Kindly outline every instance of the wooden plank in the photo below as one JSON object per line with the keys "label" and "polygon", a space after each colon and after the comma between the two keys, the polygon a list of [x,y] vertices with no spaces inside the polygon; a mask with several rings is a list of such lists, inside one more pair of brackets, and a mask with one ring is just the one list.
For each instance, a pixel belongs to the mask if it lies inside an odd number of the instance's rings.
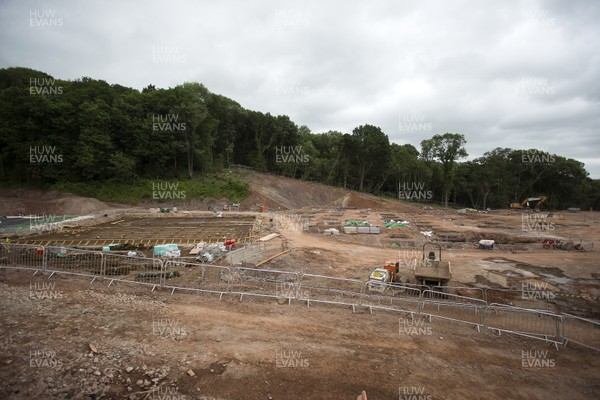
{"label": "wooden plank", "polygon": [[277,257],[278,257],[282,255],[291,251],[291,249],[288,249],[273,256],[256,264],[255,267],[257,267],[270,261]]}

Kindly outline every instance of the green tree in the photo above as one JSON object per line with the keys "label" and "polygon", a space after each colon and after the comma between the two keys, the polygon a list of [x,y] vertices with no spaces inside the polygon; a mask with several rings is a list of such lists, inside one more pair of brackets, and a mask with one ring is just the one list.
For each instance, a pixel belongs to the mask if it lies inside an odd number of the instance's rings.
{"label": "green tree", "polygon": [[212,160],[212,139],[211,132],[216,125],[217,121],[208,114],[206,103],[211,95],[203,85],[196,83],[186,83],[175,88],[174,93],[176,101],[169,116],[173,116],[172,121],[178,120],[174,123],[185,123],[185,130],[181,129],[175,129],[176,134],[182,135],[185,141],[186,149],[186,154],[187,174],[191,179],[194,174],[194,165],[197,158],[201,158],[201,163],[204,165]]}
{"label": "green tree", "polygon": [[379,127],[368,125],[361,125],[353,130],[351,138],[351,142],[347,144],[345,153],[352,160],[353,168],[356,171],[358,179],[358,190],[363,191],[371,191],[375,189],[379,190],[384,183],[389,173],[388,168],[390,157],[390,148],[388,136],[383,133]]}
{"label": "green tree", "polygon": [[421,153],[422,159],[429,161],[436,160],[442,163],[443,171],[443,185],[442,192],[444,204],[447,206],[453,184],[455,166],[457,161],[468,156],[468,154],[464,148],[466,141],[463,134],[459,134],[446,133],[443,135],[435,135],[430,139],[421,141],[422,152]]}

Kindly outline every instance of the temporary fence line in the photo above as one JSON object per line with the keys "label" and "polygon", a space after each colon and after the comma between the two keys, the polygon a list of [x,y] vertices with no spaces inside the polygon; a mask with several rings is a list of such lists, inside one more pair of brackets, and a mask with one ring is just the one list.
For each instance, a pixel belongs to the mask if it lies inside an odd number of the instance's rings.
{"label": "temporary fence line", "polygon": [[[311,303],[350,306],[355,313],[357,307],[367,307],[371,313],[375,310],[398,312],[427,317],[431,321],[433,317],[473,325],[479,330],[482,326],[499,334],[505,332],[551,343],[557,347],[572,342],[600,352],[600,322],[564,313],[560,314],[545,310],[512,306],[495,302],[489,303],[482,299],[434,290],[424,290],[406,285],[391,284],[386,287],[392,295],[378,294],[367,290],[367,282],[351,279],[285,271],[191,263],[177,260],[165,260],[142,257],[131,257],[124,255],[57,246],[42,246],[2,243],[0,247],[0,267],[30,270],[50,272],[49,280],[54,274],[63,274],[92,277],[92,282],[100,278],[109,281],[109,287],[115,282],[133,283],[168,289],[174,294],[175,289],[216,294],[222,299],[225,294],[239,295],[241,302],[245,296],[275,299],[285,298],[291,306],[292,300],[305,302],[310,309]],[[413,296],[395,296],[400,291],[411,292]],[[351,301],[338,301],[339,296],[346,297]],[[452,289],[474,289],[456,287]],[[505,291],[519,292],[514,289]]]}

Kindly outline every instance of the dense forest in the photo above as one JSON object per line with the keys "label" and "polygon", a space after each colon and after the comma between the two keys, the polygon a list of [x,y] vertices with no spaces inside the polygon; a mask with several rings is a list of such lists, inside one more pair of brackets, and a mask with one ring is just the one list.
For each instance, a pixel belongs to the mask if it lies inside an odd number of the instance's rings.
{"label": "dense forest", "polygon": [[233,100],[211,92],[200,83],[185,83],[170,89],[159,89],[150,85],[141,91],[86,77],[72,81],[59,80],[39,71],[23,68],[0,69],[0,183],[43,186],[63,182],[134,182],[140,179],[186,180],[220,171],[233,165],[242,165],[260,171],[357,190],[416,201],[453,203],[476,208],[506,208],[509,203],[531,196],[544,195],[549,197],[548,207],[559,209],[576,207],[597,209],[600,205],[600,180],[590,180],[582,162],[535,150],[492,149],[479,158],[467,162],[466,136],[458,133],[437,134],[421,142],[421,150],[409,144],[390,143],[388,136],[378,127],[367,124],[356,127],[351,133],[334,131],[313,134],[307,126],[298,126],[287,116],[247,110]]}

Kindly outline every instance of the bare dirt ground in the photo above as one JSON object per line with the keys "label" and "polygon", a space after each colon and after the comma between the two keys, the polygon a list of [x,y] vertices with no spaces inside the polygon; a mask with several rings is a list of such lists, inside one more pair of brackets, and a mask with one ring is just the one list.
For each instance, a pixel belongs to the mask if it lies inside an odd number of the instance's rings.
{"label": "bare dirt ground", "polygon": [[[87,281],[65,276],[32,275],[30,271],[0,270],[0,398],[109,399],[353,399],[365,389],[370,399],[490,399],[600,398],[600,371],[597,353],[572,344],[558,350],[541,342],[504,334],[500,336],[442,320],[417,322],[415,335],[402,330],[404,315],[333,307],[278,304],[274,301],[210,297],[131,286]],[[455,210],[426,207],[315,184],[248,172],[252,195],[241,204],[244,211],[267,205],[269,213],[244,212],[262,221],[254,237],[278,230],[292,250],[260,267],[366,280],[370,271],[388,259],[420,257],[422,245],[432,239],[442,244],[442,257],[453,265],[451,285],[519,289],[523,283],[542,283],[562,296],[550,306],[557,310],[600,319],[600,260],[598,248],[588,246],[600,243],[600,214],[556,212],[527,213],[507,210],[459,214]],[[52,194],[35,201],[28,193],[0,192],[0,203],[13,214],[45,213],[64,214],[61,201],[90,204],[96,201]],[[340,228],[345,220],[368,221],[382,228],[381,235],[322,236],[325,228]],[[540,242],[547,237],[587,245],[588,251],[545,250]],[[124,215],[144,210],[110,210],[111,205],[97,204],[97,212]],[[495,239],[495,250],[478,250],[479,239]],[[382,224],[389,219],[408,222],[407,227],[387,229]],[[533,368],[527,366],[528,354],[541,364]],[[401,271],[402,282],[410,282],[410,271]],[[176,229],[164,217],[164,231]],[[432,231],[430,239],[420,232]]]}
{"label": "bare dirt ground", "polygon": [[[67,399],[120,398],[143,399],[353,399],[365,389],[370,399],[402,399],[418,392],[427,399],[591,399],[600,396],[599,360],[596,354],[574,346],[559,350],[537,341],[473,330],[462,325],[437,321],[421,325],[419,334],[399,330],[401,315],[345,309],[279,305],[275,301],[256,302],[244,299],[207,297],[191,294],[165,292],[116,284],[108,287],[105,280],[93,282],[57,276],[32,275],[30,271],[2,270],[1,296],[1,317],[0,396],[5,399]],[[523,354],[538,354],[544,363],[531,368],[523,365]]]}

